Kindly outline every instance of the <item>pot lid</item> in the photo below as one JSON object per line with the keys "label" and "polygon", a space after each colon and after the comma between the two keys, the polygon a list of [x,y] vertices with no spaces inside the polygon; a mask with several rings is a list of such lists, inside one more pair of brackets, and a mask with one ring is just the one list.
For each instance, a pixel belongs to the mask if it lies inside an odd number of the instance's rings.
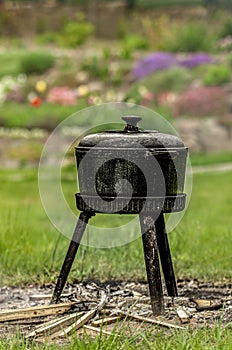
{"label": "pot lid", "polygon": [[85,148],[91,148],[93,147],[102,149],[103,148],[118,148],[116,149],[125,148],[141,148],[141,146],[149,149],[160,148],[168,149],[173,148],[181,148],[185,147],[183,143],[179,137],[169,134],[162,133],[156,130],[144,130],[138,127],[137,124],[142,118],[138,116],[131,115],[127,116],[123,116],[122,120],[126,122],[125,128],[122,130],[109,130],[99,133],[91,134],[84,137],[80,142],[76,149]]}

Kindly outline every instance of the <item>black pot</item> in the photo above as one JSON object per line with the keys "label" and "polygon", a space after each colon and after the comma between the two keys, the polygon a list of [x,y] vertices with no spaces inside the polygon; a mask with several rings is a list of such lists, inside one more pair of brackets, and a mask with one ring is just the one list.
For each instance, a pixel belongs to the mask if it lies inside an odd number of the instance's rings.
{"label": "black pot", "polygon": [[[182,142],[177,136],[161,133],[155,130],[151,131],[142,130],[137,127],[138,122],[142,118],[135,116],[127,116],[122,118],[127,124],[123,130],[111,130],[86,136],[82,139],[76,149],[76,156],[80,193],[76,195],[78,209],[82,210],[86,209],[83,202],[87,200],[89,209],[91,209],[91,202],[95,211],[103,212],[138,213],[146,200],[150,201],[151,210],[154,210],[156,206],[162,205],[165,212],[184,210],[185,202],[185,195],[183,194],[185,175],[187,149]],[[120,199],[122,203],[119,205],[114,200],[115,198]],[[122,210],[123,200],[126,204],[130,198],[131,200]],[[116,205],[116,207],[111,203],[113,200]],[[99,202],[99,196],[103,201]]]}

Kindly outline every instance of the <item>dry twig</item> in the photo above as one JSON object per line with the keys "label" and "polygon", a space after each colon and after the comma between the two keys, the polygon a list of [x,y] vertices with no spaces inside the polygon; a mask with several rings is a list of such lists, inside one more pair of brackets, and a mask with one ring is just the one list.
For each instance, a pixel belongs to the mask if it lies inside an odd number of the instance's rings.
{"label": "dry twig", "polygon": [[60,337],[69,335],[73,332],[81,327],[85,324],[92,318],[95,316],[96,312],[99,312],[104,306],[106,302],[107,298],[106,294],[103,291],[100,303],[97,306],[97,307],[89,311],[80,318],[75,322],[62,331],[57,333],[56,336],[56,337]]}
{"label": "dry twig", "polygon": [[76,303],[74,302],[69,302],[67,303],[56,304],[54,305],[38,306],[21,309],[15,310],[5,311],[1,311],[0,314],[0,322],[4,322],[14,320],[26,319],[45,316],[52,315],[56,315],[61,314],[68,311],[72,309]]}

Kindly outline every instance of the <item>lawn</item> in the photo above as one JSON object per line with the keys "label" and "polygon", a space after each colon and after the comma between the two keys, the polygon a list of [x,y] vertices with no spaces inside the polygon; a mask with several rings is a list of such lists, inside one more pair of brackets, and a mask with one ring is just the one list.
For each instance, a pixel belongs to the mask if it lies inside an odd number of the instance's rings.
{"label": "lawn", "polygon": [[61,349],[70,350],[78,349],[83,350],[93,350],[97,349],[106,350],[142,350],[140,349],[151,350],[155,349],[160,350],[185,350],[189,349],[206,350],[216,350],[220,349],[225,350],[231,350],[231,340],[232,340],[230,327],[224,328],[215,327],[213,328],[206,328],[196,331],[173,331],[168,335],[163,332],[158,330],[152,337],[148,334],[138,334],[135,330],[135,334],[128,338],[122,337],[116,337],[112,336],[103,338],[102,334],[94,339],[85,334],[82,339],[73,337],[65,346],[58,347],[54,344],[48,345],[38,345],[24,341],[20,337],[16,337],[10,346],[8,342],[3,341],[0,345],[1,350],[10,349],[8,350],[27,349],[40,350],[38,349],[49,350]]}
{"label": "lawn", "polygon": [[[1,282],[9,284],[54,282],[60,267],[69,243],[68,239],[59,234],[47,218],[40,201],[37,182],[37,171],[33,169],[21,169],[19,170],[2,170],[0,174],[1,200],[0,207],[1,239],[0,252]],[[232,198],[231,172],[223,173],[206,173],[193,175],[193,189],[190,204],[183,219],[174,231],[169,234],[169,238],[176,272],[178,277],[196,278],[210,280],[232,279],[231,258],[231,248],[232,218],[231,214]],[[77,256],[69,280],[88,278],[103,280],[125,278],[133,280],[146,278],[143,257],[141,240],[137,239],[125,246],[108,249],[99,249],[91,247],[82,246]],[[74,210],[74,194],[76,190],[75,175],[71,169],[63,172],[64,179],[62,184],[65,195]],[[98,226],[119,226],[128,219],[117,215],[97,215],[91,222]]]}

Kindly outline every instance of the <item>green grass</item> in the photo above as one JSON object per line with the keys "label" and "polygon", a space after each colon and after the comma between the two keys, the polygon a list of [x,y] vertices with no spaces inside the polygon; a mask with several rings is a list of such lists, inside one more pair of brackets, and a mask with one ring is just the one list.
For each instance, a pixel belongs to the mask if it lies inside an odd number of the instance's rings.
{"label": "green grass", "polygon": [[26,128],[41,127],[50,130],[54,129],[60,122],[72,114],[87,106],[80,100],[77,106],[72,106],[60,105],[45,103],[40,106],[36,108],[28,104],[19,104],[15,102],[8,102],[3,104],[0,108],[0,124],[6,127],[22,127]]}
{"label": "green grass", "polygon": [[17,49],[13,50],[11,49],[6,52],[2,52],[0,55],[0,78],[6,75],[11,75],[16,76],[21,73],[29,74],[34,73],[43,73],[55,63],[55,58],[48,52],[42,52],[40,51],[32,52],[26,49]]}
{"label": "green grass", "polygon": [[179,275],[190,276],[205,279],[220,279],[227,278],[231,279],[232,275],[231,262],[231,254],[232,242],[231,238],[232,228],[232,221],[231,212],[232,202],[231,191],[232,187],[231,180],[231,172],[217,174],[213,173],[205,173],[194,176],[193,191],[189,208],[183,220],[174,232],[170,236],[173,245],[172,248],[177,271],[179,271]]}
{"label": "green grass", "polygon": [[23,50],[14,50],[16,51],[4,52],[6,53],[1,53],[0,58],[0,78],[1,78],[6,75],[11,75],[15,76],[21,73],[20,68],[20,62],[23,56]]}
{"label": "green grass", "polygon": [[[21,169],[16,171],[6,170],[0,172],[0,186],[1,194],[0,213],[1,236],[0,247],[0,276],[2,283],[12,284],[55,281],[69,243],[68,239],[59,234],[49,221],[41,205],[37,185],[37,173],[35,169]],[[174,232],[170,233],[169,237],[173,259],[177,276],[213,280],[232,279],[231,262],[231,249],[232,219],[231,212],[232,200],[231,195],[232,189],[231,172],[216,174],[200,174],[194,175],[193,191],[189,208],[183,219]],[[77,255],[69,280],[91,278],[104,280],[125,278],[130,279],[146,279],[141,240],[137,240],[125,246],[109,249],[100,249],[82,246]],[[98,226],[120,226],[121,221],[128,219],[119,215],[98,215],[90,221]],[[75,175],[70,179],[71,172],[67,170],[63,184],[63,189],[69,203],[75,206],[73,194],[76,192]],[[55,251],[56,242],[59,238],[58,246]]]}
{"label": "green grass", "polygon": [[190,155],[191,163],[192,166],[200,166],[217,164],[228,163],[232,163],[232,152],[228,151],[223,151],[225,152],[213,153],[194,153]]}
{"label": "green grass", "polygon": [[[171,331],[167,334],[156,326],[154,326],[152,330],[141,333],[138,329],[131,331],[131,336],[127,337],[123,336],[123,329],[120,330],[120,336],[106,336],[100,335],[93,339],[85,333],[83,336],[76,336],[74,335],[68,339],[67,343],[59,346],[54,343],[50,345],[46,344],[42,345],[26,341],[20,336],[16,336],[10,341],[1,340],[0,350],[32,349],[35,350],[39,349],[50,350],[60,349],[71,350],[77,349],[84,350],[86,349],[91,350],[99,349],[104,350],[138,350],[142,349],[147,350],[151,349],[164,350],[185,350],[189,349],[206,350],[216,350],[220,349],[225,350],[231,350],[232,336],[231,327],[220,327],[206,328],[198,330],[175,331]],[[129,329],[129,320],[127,326]],[[115,330],[117,333],[117,328]]]}

